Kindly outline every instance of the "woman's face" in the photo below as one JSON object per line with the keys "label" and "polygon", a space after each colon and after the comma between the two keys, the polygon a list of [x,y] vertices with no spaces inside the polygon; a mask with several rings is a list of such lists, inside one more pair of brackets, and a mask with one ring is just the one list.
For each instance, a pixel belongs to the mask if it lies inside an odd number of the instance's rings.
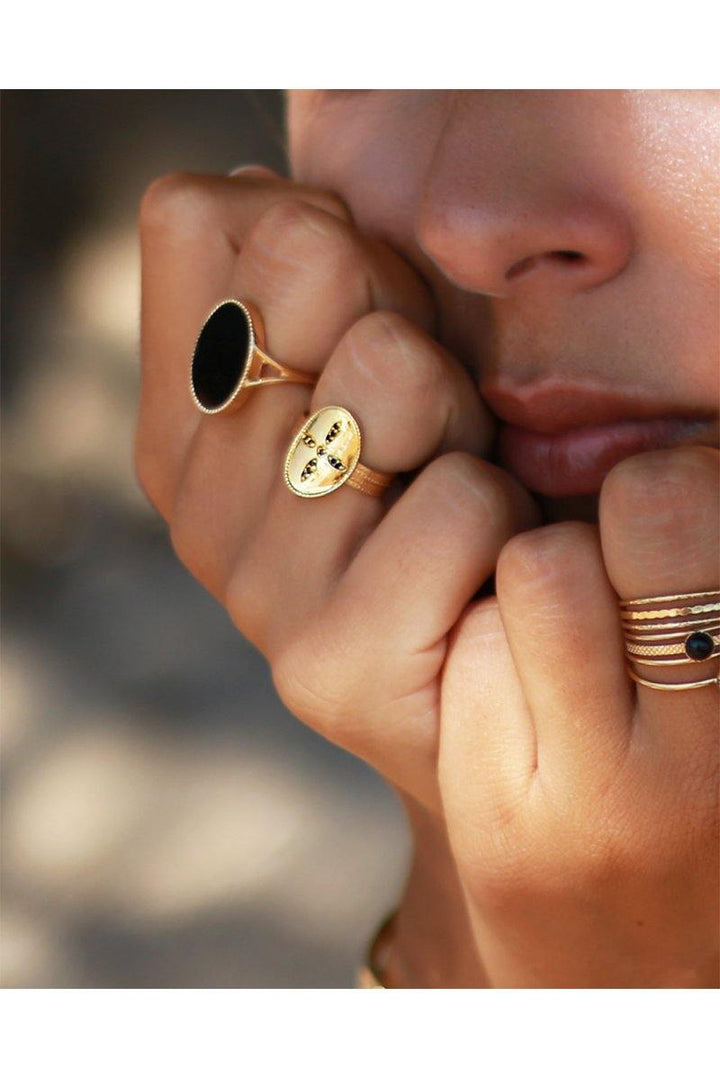
{"label": "woman's face", "polygon": [[482,396],[500,421],[497,458],[541,497],[549,519],[594,515],[602,478],[618,459],[643,450],[687,442],[718,445],[718,149],[720,145],[720,95],[711,91],[408,91],[290,91],[288,120],[293,178],[338,191],[350,208],[360,229],[387,240],[424,276],[437,299],[437,338],[474,372]]}

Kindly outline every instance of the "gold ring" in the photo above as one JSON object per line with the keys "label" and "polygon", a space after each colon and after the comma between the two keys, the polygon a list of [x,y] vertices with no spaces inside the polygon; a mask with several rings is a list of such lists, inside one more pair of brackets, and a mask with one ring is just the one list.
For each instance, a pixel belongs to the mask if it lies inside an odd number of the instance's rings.
{"label": "gold ring", "polygon": [[260,386],[290,383],[315,385],[315,377],[282,364],[264,352],[264,326],[259,312],[249,304],[236,299],[226,299],[217,305],[208,315],[199,334],[194,348],[190,373],[190,391],[196,406],[205,414],[231,413],[238,409],[247,399],[252,389]]}
{"label": "gold ring", "polygon": [[362,439],[358,423],[349,411],[339,406],[325,406],[305,420],[291,442],[284,465],[284,482],[294,494],[306,498],[325,496],[346,485],[374,497],[381,497],[395,476],[369,468],[360,462]]}
{"label": "gold ring", "polygon": [[627,670],[630,677],[636,682],[642,685],[661,691],[680,691],[714,685],[720,687],[720,675],[694,682],[668,683],[656,682],[643,678],[636,674],[632,668],[628,666]]}
{"label": "gold ring", "polygon": [[629,676],[638,683],[661,691],[680,691],[720,683],[717,676],[691,682],[657,682],[641,677],[634,668],[638,666],[663,667],[703,663],[720,656],[720,591],[706,591],[673,595],[666,595],[619,601]]}

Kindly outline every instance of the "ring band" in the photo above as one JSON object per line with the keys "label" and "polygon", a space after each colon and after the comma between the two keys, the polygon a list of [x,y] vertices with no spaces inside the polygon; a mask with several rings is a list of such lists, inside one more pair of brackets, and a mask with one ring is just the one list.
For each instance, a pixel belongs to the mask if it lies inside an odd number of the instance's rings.
{"label": "ring band", "polygon": [[658,682],[642,677],[635,668],[639,666],[663,667],[703,663],[720,656],[720,591],[706,591],[674,595],[666,595],[619,601],[629,676],[639,684],[661,691],[680,691],[716,684],[720,687],[720,675],[691,682]]}
{"label": "ring band", "polygon": [[394,477],[391,475],[373,470],[358,462],[350,476],[346,481],[346,485],[369,495],[378,497],[382,495],[391,483]]}
{"label": "ring band", "polygon": [[673,683],[656,682],[640,677],[631,667],[627,667],[627,671],[630,677],[636,682],[642,685],[661,691],[681,691],[689,689],[699,688],[711,685],[717,685],[720,689],[720,675],[699,681],[686,683],[687,682]]}
{"label": "ring band", "polygon": [[235,299],[226,299],[217,305],[208,315],[199,334],[194,348],[190,373],[190,391],[195,404],[205,414],[228,414],[237,410],[248,398],[252,389],[260,386],[290,383],[315,385],[315,377],[287,366],[274,359],[264,351],[264,326],[259,312],[248,303]]}
{"label": "ring band", "polygon": [[678,608],[661,610],[652,610],[636,612],[631,612],[623,611],[622,616],[624,622],[633,621],[641,621],[652,619],[683,616],[707,613],[720,611],[720,602],[705,604],[700,604]]}
{"label": "ring band", "polygon": [[376,471],[360,462],[362,438],[358,422],[347,409],[335,405],[322,408],[306,419],[293,438],[287,453],[284,468],[285,483],[295,495],[306,498],[325,496],[345,485],[373,497],[380,497],[395,478],[393,474]]}

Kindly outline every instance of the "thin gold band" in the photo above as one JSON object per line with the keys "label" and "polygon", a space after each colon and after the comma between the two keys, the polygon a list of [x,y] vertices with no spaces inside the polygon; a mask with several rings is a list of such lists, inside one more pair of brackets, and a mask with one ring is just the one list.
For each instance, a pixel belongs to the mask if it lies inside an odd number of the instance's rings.
{"label": "thin gold band", "polygon": [[[698,618],[688,621],[679,621],[673,620],[664,622],[660,621],[656,624],[651,623],[646,625],[623,625],[623,631],[627,634],[640,634],[644,635],[656,629],[663,629],[686,628],[695,629],[699,626],[703,625],[704,621]],[[713,625],[717,619],[712,619]]]}
{"label": "thin gold band", "polygon": [[[315,385],[317,377],[287,366],[274,359],[265,352],[256,344],[253,351],[253,360],[250,367],[254,369],[255,377],[244,382],[245,387],[286,383],[291,383]],[[263,368],[267,366],[271,367],[276,373],[270,376],[263,376]]]}
{"label": "thin gold band", "polygon": [[689,658],[677,659],[668,658],[666,659],[642,658],[630,656],[631,661],[637,665],[646,666],[656,666],[660,667],[680,665],[697,665],[701,662],[707,662],[714,658],[717,659],[719,654],[717,651],[710,654],[706,659],[698,660]]}
{"label": "thin gold band", "polygon": [[688,683],[660,683],[645,679],[636,674],[632,668],[628,665],[627,670],[630,677],[636,682],[642,685],[661,691],[679,691],[703,687],[711,685],[716,685],[720,688],[720,678],[717,676],[699,681]]}
{"label": "thin gold band", "polygon": [[[720,631],[720,622],[714,622],[710,624],[702,623],[696,621],[692,622],[683,623],[683,628],[678,631],[653,633],[653,632],[625,631],[625,638],[627,642],[643,643],[649,640],[655,640],[681,638],[685,638],[689,635],[687,629],[697,629],[698,625],[701,625],[701,631],[713,634]],[[648,626],[649,629],[658,628],[655,626]]]}

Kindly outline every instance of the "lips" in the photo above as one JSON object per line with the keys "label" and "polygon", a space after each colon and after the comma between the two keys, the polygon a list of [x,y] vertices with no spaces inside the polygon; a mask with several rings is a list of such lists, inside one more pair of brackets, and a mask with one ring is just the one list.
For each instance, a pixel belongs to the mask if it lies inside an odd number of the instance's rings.
{"label": "lips", "polygon": [[716,426],[711,418],[677,414],[677,403],[650,401],[644,396],[546,381],[532,385],[514,387],[495,385],[481,388],[481,392],[502,423],[498,438],[498,460],[532,491],[552,497],[597,494],[608,471],[622,459],[640,452],[686,444],[713,444]]}

